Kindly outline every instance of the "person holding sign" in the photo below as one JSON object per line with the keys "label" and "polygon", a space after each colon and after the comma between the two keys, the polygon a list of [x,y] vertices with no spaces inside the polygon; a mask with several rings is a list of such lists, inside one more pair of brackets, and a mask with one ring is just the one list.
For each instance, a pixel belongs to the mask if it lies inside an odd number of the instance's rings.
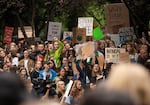
{"label": "person holding sign", "polygon": [[56,63],[56,67],[59,68],[61,67],[61,63],[60,58],[61,53],[64,47],[63,43],[60,41],[59,41],[57,37],[54,37],[53,41],[53,45],[54,49],[53,48],[54,51],[55,52],[50,54],[53,55],[55,63]]}
{"label": "person holding sign", "polygon": [[102,54],[99,50],[98,52],[98,42],[96,40],[95,45],[95,55],[96,56],[92,57],[91,61],[93,61],[90,63],[94,64],[98,64],[100,68],[101,72],[103,70],[104,64],[104,57],[103,52]]}
{"label": "person holding sign", "polygon": [[84,89],[82,88],[81,81],[79,80],[75,80],[71,89],[69,96],[66,97],[64,101],[64,103],[71,105],[79,105],[81,98],[82,97],[84,93]]}
{"label": "person holding sign", "polygon": [[99,65],[98,64],[94,64],[94,66],[93,66],[91,75],[92,75],[91,81],[95,83],[99,83],[98,82],[103,80],[104,78],[104,77],[102,73],[99,69]]}

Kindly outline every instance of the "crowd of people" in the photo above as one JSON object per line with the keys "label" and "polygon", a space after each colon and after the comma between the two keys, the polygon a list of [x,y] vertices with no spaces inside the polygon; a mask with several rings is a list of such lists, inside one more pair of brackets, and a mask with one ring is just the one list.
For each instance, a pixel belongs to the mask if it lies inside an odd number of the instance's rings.
{"label": "crowd of people", "polygon": [[[29,97],[31,96],[39,100],[47,100],[52,99],[61,104],[78,105],[88,105],[94,103],[97,105],[150,105],[150,103],[148,99],[150,94],[147,88],[150,84],[149,83],[150,57],[150,44],[145,37],[121,44],[120,46],[116,46],[114,42],[110,37],[106,36],[103,40],[94,41],[95,51],[95,56],[84,60],[77,60],[74,45],[71,41],[65,40],[59,40],[54,36],[53,41],[37,42],[30,45],[27,44],[24,39],[17,42],[13,42],[9,44],[6,44],[0,48],[0,75],[7,73],[11,73],[19,76],[24,85],[28,89]],[[130,64],[119,65],[112,63],[107,63],[105,60],[105,48],[124,48],[129,53],[130,57]],[[69,93],[68,97],[64,97],[64,95],[70,80],[74,80],[73,85]],[[9,78],[9,75],[5,75],[6,79]],[[0,99],[3,92],[0,91]],[[141,66],[135,64],[135,63],[143,65]],[[88,95],[87,90],[91,92]],[[1,84],[4,81],[0,81]],[[8,105],[7,103],[2,105]],[[6,90],[2,88],[1,90]],[[119,100],[118,98],[123,98]]]}

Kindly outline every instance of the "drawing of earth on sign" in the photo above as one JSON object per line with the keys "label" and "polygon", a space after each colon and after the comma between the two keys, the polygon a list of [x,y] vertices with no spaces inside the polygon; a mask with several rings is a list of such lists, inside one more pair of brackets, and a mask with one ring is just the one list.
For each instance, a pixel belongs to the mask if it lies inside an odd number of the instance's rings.
{"label": "drawing of earth on sign", "polygon": [[79,35],[76,37],[78,41],[82,41],[83,37],[82,39],[82,35]]}
{"label": "drawing of earth on sign", "polygon": [[72,37],[68,36],[70,37],[66,37],[65,40],[72,40]]}

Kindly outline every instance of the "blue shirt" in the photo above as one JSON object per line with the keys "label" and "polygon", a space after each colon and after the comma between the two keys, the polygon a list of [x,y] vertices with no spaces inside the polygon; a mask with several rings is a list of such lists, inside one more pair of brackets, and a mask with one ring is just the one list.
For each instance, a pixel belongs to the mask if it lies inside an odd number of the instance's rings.
{"label": "blue shirt", "polygon": [[50,78],[49,79],[53,81],[55,80],[56,76],[57,76],[55,71],[52,69],[51,69],[47,72],[44,70],[40,71],[39,74],[39,78],[44,79],[42,80],[46,80],[46,76],[49,75],[51,76],[49,76]]}

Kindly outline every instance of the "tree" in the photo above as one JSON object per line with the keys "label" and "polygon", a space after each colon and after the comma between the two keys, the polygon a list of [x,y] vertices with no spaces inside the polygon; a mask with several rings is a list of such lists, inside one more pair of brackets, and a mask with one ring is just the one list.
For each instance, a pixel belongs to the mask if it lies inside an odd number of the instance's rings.
{"label": "tree", "polygon": [[[22,20],[23,13],[25,13],[24,10],[28,7],[25,7],[25,5],[23,1],[24,0],[18,0],[20,1],[16,0],[10,1],[4,0],[0,0],[0,10],[1,8],[0,16],[0,20],[3,21],[3,26],[0,28],[2,28],[6,25],[15,27],[16,29],[19,25],[20,26],[22,31],[25,38],[26,39],[27,39],[27,35],[26,34],[23,25],[24,27],[24,22]],[[24,19],[27,20],[29,19]]]}
{"label": "tree", "polygon": [[149,27],[150,13],[149,15],[150,11],[150,1],[148,0],[132,0],[134,1],[128,0],[123,0],[126,5],[128,8],[129,9],[132,20],[133,22],[134,20],[133,25],[136,26],[136,30],[138,31],[137,33],[137,37],[141,37],[142,36],[142,32],[144,32],[146,37],[150,40],[149,37],[148,33]]}

